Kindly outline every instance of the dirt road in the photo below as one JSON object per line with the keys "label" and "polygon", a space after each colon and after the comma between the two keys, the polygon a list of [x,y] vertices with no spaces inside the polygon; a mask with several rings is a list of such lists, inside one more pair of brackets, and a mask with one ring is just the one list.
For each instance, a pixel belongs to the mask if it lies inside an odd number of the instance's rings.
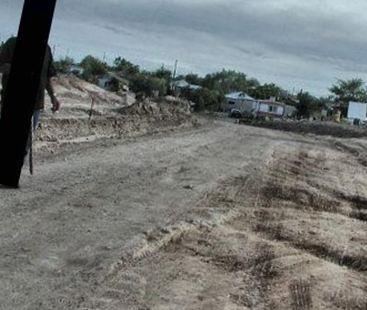
{"label": "dirt road", "polygon": [[118,140],[98,142],[45,159],[38,165],[36,177],[24,176],[21,189],[17,191],[0,189],[0,309],[298,309],[367,309],[367,191],[366,168],[367,139],[339,140],[335,138],[300,135],[249,127],[217,121],[198,129],[126,141]]}

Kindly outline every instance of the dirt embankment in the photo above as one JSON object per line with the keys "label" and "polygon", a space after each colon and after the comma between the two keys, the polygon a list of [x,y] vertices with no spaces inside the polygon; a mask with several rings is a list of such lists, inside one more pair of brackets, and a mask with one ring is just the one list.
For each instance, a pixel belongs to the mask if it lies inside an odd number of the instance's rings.
{"label": "dirt embankment", "polygon": [[120,96],[102,89],[95,85],[88,83],[73,76],[61,76],[54,82],[57,95],[62,104],[61,113],[53,114],[47,109],[50,105],[48,99],[39,130],[37,132],[37,140],[36,149],[41,150],[54,151],[66,144],[86,142],[102,138],[130,137],[169,130],[179,127],[190,128],[198,124],[197,120],[192,116],[190,102],[170,97],[153,100],[147,99],[141,102],[136,101],[134,93],[125,93]]}
{"label": "dirt embankment", "polygon": [[325,136],[330,136],[342,138],[356,138],[367,137],[367,128],[348,125],[346,124],[338,124],[331,122],[309,121],[278,120],[251,120],[241,119],[239,123],[246,125],[271,129],[286,131],[297,133],[307,133]]}

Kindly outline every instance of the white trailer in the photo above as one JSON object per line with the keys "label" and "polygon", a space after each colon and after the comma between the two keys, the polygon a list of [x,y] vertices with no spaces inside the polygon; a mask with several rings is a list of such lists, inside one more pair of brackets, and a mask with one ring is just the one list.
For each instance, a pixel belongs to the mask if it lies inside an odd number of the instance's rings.
{"label": "white trailer", "polygon": [[367,117],[367,103],[354,102],[350,102],[349,104],[348,111],[348,119],[353,120],[357,120],[355,119],[362,121],[366,121]]}

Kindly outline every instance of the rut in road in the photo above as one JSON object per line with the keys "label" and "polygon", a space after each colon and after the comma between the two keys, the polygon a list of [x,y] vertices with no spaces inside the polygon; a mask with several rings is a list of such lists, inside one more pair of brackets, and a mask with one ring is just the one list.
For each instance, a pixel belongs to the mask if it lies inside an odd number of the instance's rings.
{"label": "rut in road", "polygon": [[[348,194],[338,189],[329,181],[335,177],[332,167],[335,163],[334,159],[329,160],[327,151],[311,151],[301,149],[290,152],[276,150],[264,171],[226,179],[214,190],[205,194],[197,206],[194,217],[203,219],[188,223],[179,233],[164,229],[160,231],[150,233],[147,240],[159,245],[155,250],[134,260],[126,260],[112,277],[110,284],[112,290],[118,278],[123,278],[130,274],[146,279],[147,283],[156,283],[154,277],[159,275],[149,267],[155,264],[164,273],[160,275],[173,289],[147,284],[145,289],[151,297],[135,296],[141,308],[156,304],[174,305],[174,300],[164,302],[159,296],[164,293],[167,301],[175,297],[176,289],[189,290],[187,280],[200,279],[199,283],[189,286],[201,293],[189,295],[186,300],[192,309],[210,308],[222,310],[224,305],[252,309],[317,309],[321,308],[362,309],[367,308],[367,252],[363,245],[367,239],[365,221],[353,215],[355,211],[364,211],[365,196]],[[233,214],[223,222],[214,224],[212,218],[217,214]],[[222,283],[212,284],[220,278]],[[353,282],[353,290],[348,289]],[[200,266],[200,271],[193,266]]]}

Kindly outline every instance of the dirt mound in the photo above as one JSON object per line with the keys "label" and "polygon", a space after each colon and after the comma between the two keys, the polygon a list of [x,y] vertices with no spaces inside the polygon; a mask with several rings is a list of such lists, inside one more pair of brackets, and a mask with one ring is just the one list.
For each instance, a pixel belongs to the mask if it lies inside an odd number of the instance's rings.
{"label": "dirt mound", "polygon": [[46,103],[46,110],[44,111],[40,127],[37,133],[37,139],[36,150],[52,151],[66,144],[86,142],[102,138],[116,137],[120,138],[159,132],[181,126],[192,126],[196,123],[191,114],[191,106],[190,102],[170,97],[153,100],[136,101],[134,93],[126,93],[123,97],[107,91],[73,76],[62,75],[55,80],[55,91],[62,104],[62,110],[58,114],[53,114],[48,110],[49,102]]}
{"label": "dirt mound", "polygon": [[279,120],[248,120],[244,119],[239,121],[242,124],[272,129],[279,130],[288,131],[298,133],[314,134],[318,135],[327,136],[332,136],[342,138],[356,138],[367,137],[367,128],[361,127],[357,127],[344,124],[338,124],[330,122],[308,121],[301,121]]}
{"label": "dirt mound", "polygon": [[55,90],[61,98],[79,99],[86,100],[91,99],[93,96],[97,101],[112,104],[124,104],[123,99],[119,96],[113,93],[107,91],[101,88],[96,85],[92,84],[80,79],[73,75],[62,75],[55,80]]}
{"label": "dirt mound", "polygon": [[179,108],[162,103],[156,102],[144,103],[137,103],[129,107],[125,107],[115,111],[112,115],[94,114],[89,118],[51,118],[45,119],[37,134],[37,141],[55,143],[82,142],[83,138],[87,141],[97,138],[116,137],[127,137],[133,135],[140,135],[150,133],[154,133],[161,130],[165,127],[177,127],[191,121],[191,115],[185,107]]}

